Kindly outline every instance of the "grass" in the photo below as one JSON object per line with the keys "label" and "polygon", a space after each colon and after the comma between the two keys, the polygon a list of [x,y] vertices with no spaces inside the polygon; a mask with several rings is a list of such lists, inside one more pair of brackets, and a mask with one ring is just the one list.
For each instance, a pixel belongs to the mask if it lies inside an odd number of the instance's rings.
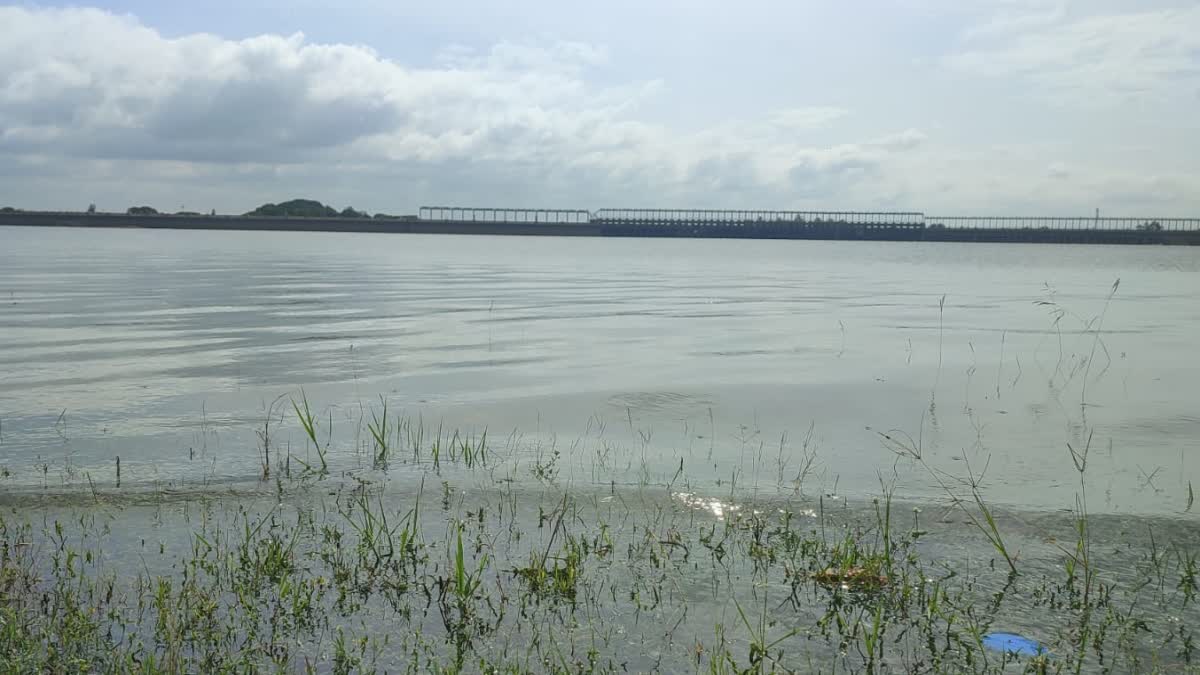
{"label": "grass", "polygon": [[[875,500],[828,510],[783,488],[775,496],[720,492],[721,514],[670,494],[668,483],[687,480],[680,469],[657,484],[594,492],[545,479],[523,488],[492,480],[482,437],[440,434],[446,442],[444,496],[442,509],[422,509],[422,486],[402,490],[385,481],[299,475],[277,499],[200,501],[167,517],[160,528],[122,531],[145,507],[125,506],[111,512],[4,514],[0,528],[0,672],[428,671],[447,672],[595,672],[677,670],[717,673],[820,672],[1200,672],[1195,640],[1198,559],[1189,528],[1175,531],[1169,544],[1153,533],[1145,549],[1136,543],[1099,554],[1095,531],[1114,527],[1087,512],[1083,495],[1061,531],[1075,536],[1073,545],[1046,544],[1020,560],[1007,554],[1006,519],[977,491],[951,508],[977,516],[962,525],[899,518],[892,484],[884,482]],[[1047,644],[1053,657],[1018,661],[983,647],[983,635],[1002,628],[1025,632]],[[1089,445],[1072,450],[1085,486]],[[965,534],[983,532],[987,548],[960,548]],[[390,415],[378,412],[371,425],[399,435]],[[420,475],[436,475],[430,451],[421,452]],[[316,419],[302,398],[293,403],[299,420]],[[1000,566],[986,565],[989,548]]]}
{"label": "grass", "polygon": [[387,399],[380,396],[381,411],[378,415],[375,410],[371,411],[372,419],[368,426],[369,431],[374,442],[374,462],[376,467],[386,467],[388,462],[392,429],[389,424]]}
{"label": "grass", "polygon": [[921,446],[908,435],[900,431],[876,432],[885,446],[900,456],[914,461],[919,464],[948,496],[957,509],[966,517],[974,528],[985,537],[994,550],[1002,557],[1011,574],[1015,575],[1019,573],[1016,561],[1016,554],[1009,550],[991,507],[981,493],[982,476],[976,475],[971,469],[969,461],[966,462],[967,471],[964,479],[956,482],[965,487],[969,497],[963,497],[961,489],[956,490],[952,484],[956,478],[930,466],[925,460]]}
{"label": "grass", "polygon": [[[317,438],[317,428],[315,418],[306,395],[301,389],[301,400],[299,404],[293,397],[291,403],[297,419],[305,434],[307,441],[311,443],[317,453],[319,462],[319,473],[323,475],[328,473],[328,465],[326,459],[330,441],[323,447]],[[330,439],[332,439],[332,412],[330,412],[329,421],[329,429]],[[307,471],[313,471],[312,467],[306,462],[301,461]]]}

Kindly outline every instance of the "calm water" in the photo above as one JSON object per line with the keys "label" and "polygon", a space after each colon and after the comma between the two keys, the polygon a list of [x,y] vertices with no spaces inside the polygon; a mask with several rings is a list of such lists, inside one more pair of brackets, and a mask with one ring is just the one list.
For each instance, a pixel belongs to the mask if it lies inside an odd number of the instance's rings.
{"label": "calm water", "polygon": [[[1200,358],[1200,250],[1183,248],[736,241],[585,240],[353,234],[96,231],[0,228],[0,490],[73,489],[113,481],[117,455],[128,484],[234,486],[253,482],[259,472],[256,434],[273,399],[304,390],[322,418],[333,423],[334,463],[354,467],[370,409],[386,396],[389,408],[436,425],[500,437],[515,452],[509,478],[530,481],[530,466],[560,450],[559,477],[581,485],[670,480],[682,462],[694,491],[794,489],[807,433],[814,460],[802,488],[810,493],[867,494],[878,491],[880,476],[897,481],[899,493],[919,497],[940,493],[926,470],[898,460],[876,432],[901,430],[932,466],[959,476],[984,470],[989,498],[1014,506],[1049,510],[1072,506],[1078,480],[1067,445],[1080,449],[1091,439],[1087,470],[1092,510],[1128,513],[1182,514],[1190,482],[1200,484]],[[275,439],[283,447],[303,447],[298,427],[286,414]]]}

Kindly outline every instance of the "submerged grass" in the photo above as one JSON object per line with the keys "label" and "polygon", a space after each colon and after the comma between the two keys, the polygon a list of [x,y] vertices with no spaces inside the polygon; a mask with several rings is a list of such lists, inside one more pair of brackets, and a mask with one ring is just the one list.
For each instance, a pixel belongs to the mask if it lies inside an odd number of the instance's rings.
{"label": "submerged grass", "polygon": [[[441,472],[450,461],[460,470],[442,475],[442,508],[423,508],[423,478],[410,489],[359,475],[337,480],[314,467],[268,499],[183,501],[145,516],[146,506],[4,513],[0,518],[0,672],[592,672],[826,673],[1200,672],[1195,638],[1198,561],[1195,526],[1176,526],[1166,542],[1150,529],[1144,550],[1135,531],[1100,552],[1095,543],[1097,520],[1086,508],[1087,445],[1070,451],[1080,473],[1080,498],[1065,528],[1075,542],[1033,547],[1026,533],[1020,560],[1008,547],[1020,533],[1005,532],[1006,516],[985,502],[978,475],[953,478],[930,469],[956,498],[949,505],[966,523],[899,518],[892,485],[884,481],[877,500],[829,509],[824,494],[814,503],[785,486],[772,497],[731,490],[710,498],[676,494],[671,485],[689,483],[682,466],[667,482],[604,490],[560,484],[551,470],[527,487],[494,478],[485,436],[438,433],[425,452],[414,450],[421,477]],[[997,629],[1023,632],[1045,644],[1049,655],[1027,659],[988,650],[983,637]],[[373,461],[400,436],[426,438],[384,408],[370,419]],[[303,395],[292,406],[310,442],[317,438],[315,416]],[[970,532],[982,533],[987,549],[961,545]],[[146,517],[159,525],[133,528],[129,522]]]}
{"label": "submerged grass", "polygon": [[[317,430],[315,417],[311,410],[306,394],[301,389],[301,402],[297,403],[294,397],[291,401],[297,420],[301,426],[307,440],[315,450],[318,456],[319,464],[319,473],[323,475],[328,473],[328,465],[326,459],[330,441],[323,447],[317,438]],[[330,440],[332,437],[332,413],[329,414],[329,428]],[[312,467],[306,462],[300,460],[306,471],[313,471]]]}
{"label": "submerged grass", "polygon": [[376,467],[386,467],[388,462],[392,429],[389,425],[388,406],[386,398],[380,396],[381,412],[377,414],[375,410],[371,411],[372,419],[368,426],[369,431],[374,442],[374,462]]}

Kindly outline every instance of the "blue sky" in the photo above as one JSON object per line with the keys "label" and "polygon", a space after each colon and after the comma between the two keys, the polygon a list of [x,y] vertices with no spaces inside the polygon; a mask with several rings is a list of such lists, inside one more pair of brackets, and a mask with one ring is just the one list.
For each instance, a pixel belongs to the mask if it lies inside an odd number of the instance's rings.
{"label": "blue sky", "polygon": [[116,211],[132,204],[233,212],[300,195],[373,211],[408,212],[431,203],[509,206],[902,209],[948,214],[1005,213],[1143,215],[1197,215],[1200,205],[1200,9],[1196,2],[1089,0],[862,0],[847,2],[513,2],[406,3],[380,0],[170,3],[138,0],[69,7],[40,3],[0,6],[0,204],[37,208],[83,208],[89,201]]}

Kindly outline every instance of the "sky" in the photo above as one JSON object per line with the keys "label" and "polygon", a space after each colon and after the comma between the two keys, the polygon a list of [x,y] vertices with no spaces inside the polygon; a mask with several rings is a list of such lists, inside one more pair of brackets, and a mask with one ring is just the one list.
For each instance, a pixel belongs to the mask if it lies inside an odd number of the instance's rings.
{"label": "sky", "polygon": [[87,6],[27,2],[0,6],[0,207],[121,211],[130,206],[240,214],[263,203],[303,197],[372,212],[415,213],[423,205],[565,208],[711,208],[922,211],[934,215],[1093,215],[1185,217],[1200,215],[1200,4],[1194,0],[757,0],[455,1],[420,3],[392,0],[210,0],[203,2],[124,0]]}

